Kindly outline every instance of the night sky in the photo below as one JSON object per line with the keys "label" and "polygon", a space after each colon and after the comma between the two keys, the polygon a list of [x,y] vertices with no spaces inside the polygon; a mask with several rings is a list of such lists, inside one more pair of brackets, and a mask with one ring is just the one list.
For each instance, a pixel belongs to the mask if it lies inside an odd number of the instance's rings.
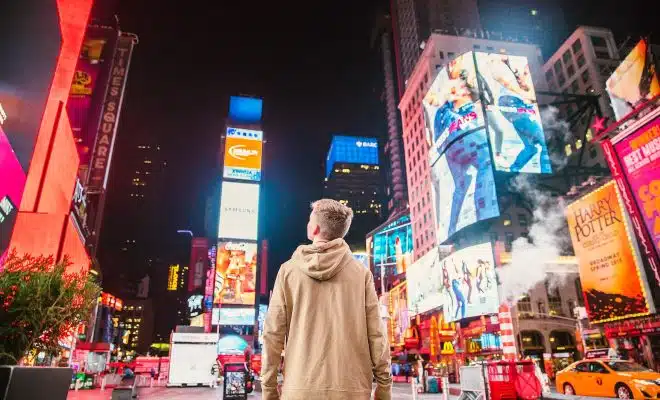
{"label": "night sky", "polygon": [[[305,226],[310,202],[321,195],[324,160],[331,132],[384,137],[386,130],[384,108],[381,102],[382,82],[380,55],[370,48],[370,34],[378,11],[387,9],[389,1],[373,0],[340,0],[329,2],[213,1],[169,2],[146,0],[142,1],[119,1],[118,14],[122,30],[136,33],[140,40],[133,57],[118,135],[117,154],[136,138],[156,137],[168,160],[167,187],[155,207],[160,207],[172,230],[186,227],[198,232],[203,230],[204,202],[212,190],[218,163],[219,145],[230,96],[243,93],[264,98],[264,129],[268,143],[265,148],[265,213],[265,238],[269,238],[271,281],[278,267],[305,238]],[[556,46],[579,24],[608,26],[624,39],[628,30],[635,29],[634,34],[649,33],[657,13],[641,6],[642,2],[582,1],[568,9],[568,1],[562,2],[565,25],[558,23],[548,33],[547,42]],[[554,1],[535,1],[481,0],[483,24],[496,26],[507,20],[510,4],[522,9],[551,7]],[[121,169],[121,157],[112,167]]]}

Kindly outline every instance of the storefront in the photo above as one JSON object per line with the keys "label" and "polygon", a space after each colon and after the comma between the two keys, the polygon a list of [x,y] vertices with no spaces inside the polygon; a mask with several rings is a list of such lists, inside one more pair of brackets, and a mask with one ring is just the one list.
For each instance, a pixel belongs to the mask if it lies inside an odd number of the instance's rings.
{"label": "storefront", "polygon": [[652,316],[618,322],[605,323],[605,335],[610,342],[611,346],[617,349],[618,354],[621,358],[633,360],[654,370],[660,371],[660,316],[656,314]]}
{"label": "storefront", "polygon": [[550,332],[549,339],[554,370],[559,371],[564,369],[577,360],[579,355],[577,349],[575,339],[571,332],[564,330],[554,330]]}
{"label": "storefront", "polygon": [[544,336],[539,330],[522,330],[518,337],[518,347],[523,358],[530,358],[537,361],[544,372],[545,372],[544,353],[546,353]]}
{"label": "storefront", "polygon": [[469,322],[465,328],[460,329],[460,333],[463,357],[466,365],[475,362],[495,360],[500,360],[502,357],[502,345],[500,335],[500,328],[498,320],[496,316],[482,316],[479,319]]}

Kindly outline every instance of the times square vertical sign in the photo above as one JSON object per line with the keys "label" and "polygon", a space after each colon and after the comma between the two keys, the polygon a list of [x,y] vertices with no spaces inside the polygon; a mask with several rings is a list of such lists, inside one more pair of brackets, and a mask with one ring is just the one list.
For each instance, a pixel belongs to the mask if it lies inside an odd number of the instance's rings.
{"label": "times square vertical sign", "polygon": [[105,100],[103,105],[102,116],[99,125],[91,163],[88,184],[88,191],[99,191],[106,187],[110,163],[115,141],[117,128],[131,57],[136,40],[134,36],[121,34],[118,39],[114,54]]}

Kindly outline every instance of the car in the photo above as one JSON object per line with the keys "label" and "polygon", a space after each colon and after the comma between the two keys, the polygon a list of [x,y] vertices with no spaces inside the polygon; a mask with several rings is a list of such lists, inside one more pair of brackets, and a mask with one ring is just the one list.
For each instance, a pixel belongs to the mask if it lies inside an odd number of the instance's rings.
{"label": "car", "polygon": [[660,374],[634,362],[610,358],[577,361],[556,374],[556,388],[558,392],[570,395],[605,397],[615,397],[623,399],[654,398],[660,397]]}

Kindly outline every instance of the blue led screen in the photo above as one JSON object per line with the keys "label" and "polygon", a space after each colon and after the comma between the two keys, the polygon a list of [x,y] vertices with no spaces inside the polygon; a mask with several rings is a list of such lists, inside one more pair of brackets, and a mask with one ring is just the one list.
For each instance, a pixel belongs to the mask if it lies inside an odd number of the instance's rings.
{"label": "blue led screen", "polygon": [[328,177],[335,163],[348,163],[374,165],[378,165],[379,161],[378,154],[378,141],[374,138],[334,135],[330,147],[326,160],[326,177]]}
{"label": "blue led screen", "polygon": [[263,99],[238,96],[230,96],[229,113],[229,119],[233,122],[243,124],[257,124],[261,122],[262,115]]}

